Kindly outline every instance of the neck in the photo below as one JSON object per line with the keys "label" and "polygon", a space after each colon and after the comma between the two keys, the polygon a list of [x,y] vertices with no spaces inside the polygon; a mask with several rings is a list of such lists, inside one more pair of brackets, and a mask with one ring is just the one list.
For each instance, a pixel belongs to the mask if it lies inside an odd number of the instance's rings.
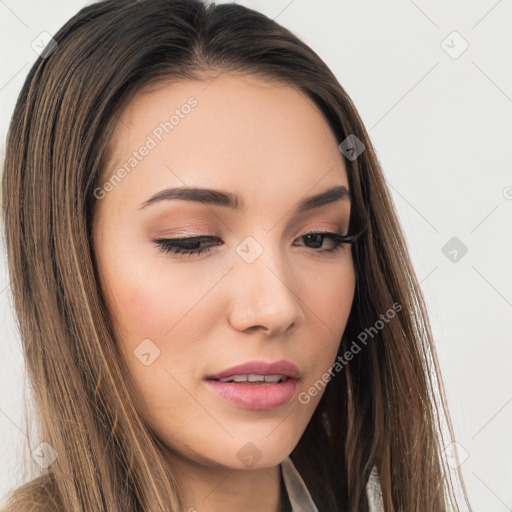
{"label": "neck", "polygon": [[174,453],[167,453],[167,459],[175,474],[183,497],[184,511],[189,512],[241,512],[289,512],[289,503],[281,473],[280,464],[270,468],[240,470],[227,468],[220,466],[206,465],[181,457]]}

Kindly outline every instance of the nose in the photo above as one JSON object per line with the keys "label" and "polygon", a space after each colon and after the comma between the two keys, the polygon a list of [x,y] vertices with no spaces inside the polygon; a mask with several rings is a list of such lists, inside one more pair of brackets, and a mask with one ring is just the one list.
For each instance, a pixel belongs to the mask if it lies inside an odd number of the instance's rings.
{"label": "nose", "polygon": [[232,327],[243,332],[252,332],[256,330],[263,330],[268,336],[277,336],[297,326],[304,318],[303,302],[299,295],[300,290],[293,289],[299,287],[300,283],[293,279],[293,274],[278,250],[272,251],[265,247],[262,253],[251,263],[239,258],[232,273],[230,282],[231,290],[231,308],[229,320]]}

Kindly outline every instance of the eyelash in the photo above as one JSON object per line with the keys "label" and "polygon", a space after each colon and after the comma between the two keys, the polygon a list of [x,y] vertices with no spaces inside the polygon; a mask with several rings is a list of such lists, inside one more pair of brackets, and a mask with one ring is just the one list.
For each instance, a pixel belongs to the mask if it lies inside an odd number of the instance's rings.
{"label": "eyelash", "polygon": [[[215,239],[215,237],[205,236],[194,236],[196,237],[170,239],[166,238],[161,238],[153,239],[153,241],[159,248],[161,252],[186,255],[190,256],[208,252],[214,246],[212,245],[197,249],[191,249],[180,247],[180,243],[194,245],[198,243],[210,241]],[[322,251],[312,249],[315,252],[332,254],[340,250],[343,244],[353,244],[352,237],[331,232],[310,232],[298,238],[301,239],[310,236],[317,236],[326,237],[336,243],[334,248]],[[322,246],[324,239],[322,237]]]}

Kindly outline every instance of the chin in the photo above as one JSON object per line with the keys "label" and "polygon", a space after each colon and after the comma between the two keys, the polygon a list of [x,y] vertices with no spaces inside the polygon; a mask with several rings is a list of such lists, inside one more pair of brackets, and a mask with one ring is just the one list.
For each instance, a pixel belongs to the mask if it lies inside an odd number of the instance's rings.
{"label": "chin", "polygon": [[234,470],[247,470],[272,468],[281,463],[293,450],[296,444],[288,442],[284,443],[279,440],[271,439],[272,435],[265,439],[266,433],[259,436],[251,441],[248,437],[242,440],[234,438],[230,439],[218,440],[211,438],[207,441],[193,447],[192,453],[181,455],[202,465],[222,467]]}

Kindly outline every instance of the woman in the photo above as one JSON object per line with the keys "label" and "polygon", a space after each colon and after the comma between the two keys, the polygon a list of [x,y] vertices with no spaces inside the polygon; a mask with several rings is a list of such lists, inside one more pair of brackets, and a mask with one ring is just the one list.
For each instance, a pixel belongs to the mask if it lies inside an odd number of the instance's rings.
{"label": "woman", "polygon": [[322,60],[293,34],[263,15],[237,5],[205,5],[197,0],[116,0],[86,6],[59,31],[30,72],[17,103],[9,132],[3,181],[6,238],[13,297],[41,428],[42,475],[13,493],[8,511],[41,510],[203,511],[441,511],[456,506],[455,491],[443,460],[443,420],[451,431],[425,306],[383,176],[368,136],[351,100]]}

